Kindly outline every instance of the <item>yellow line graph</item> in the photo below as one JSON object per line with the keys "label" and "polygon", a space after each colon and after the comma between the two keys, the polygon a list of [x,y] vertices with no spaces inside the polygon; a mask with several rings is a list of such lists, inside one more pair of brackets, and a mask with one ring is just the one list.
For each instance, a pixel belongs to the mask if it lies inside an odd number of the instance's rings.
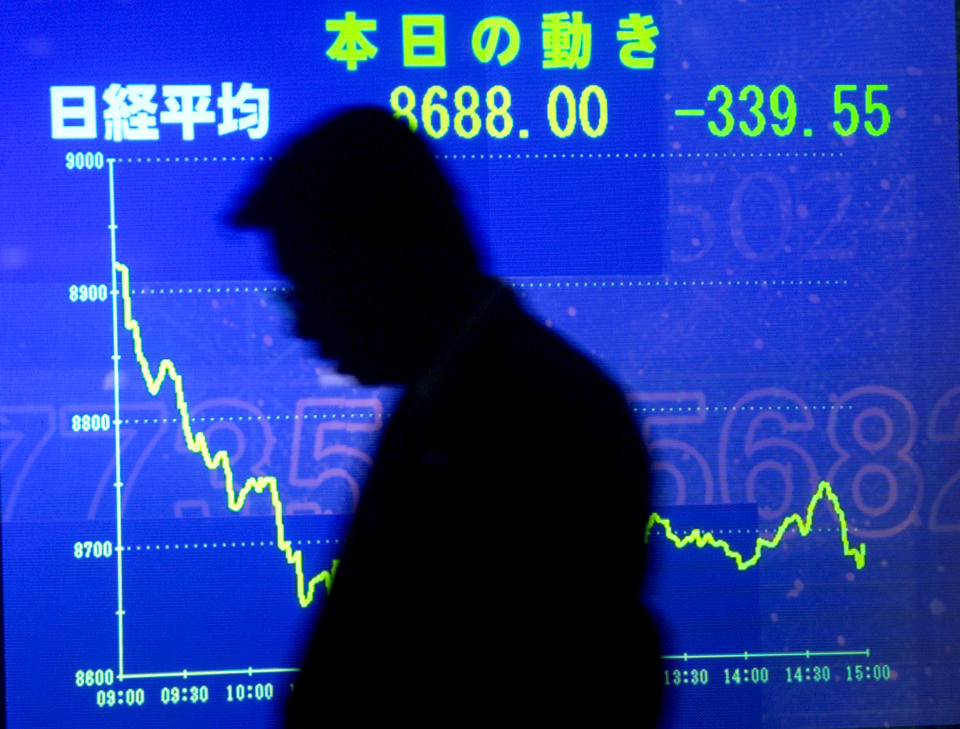
{"label": "yellow line graph", "polygon": [[293,549],[290,541],[286,539],[283,518],[283,507],[278,491],[276,478],[272,476],[249,477],[239,491],[235,490],[233,472],[228,453],[222,449],[211,455],[204,433],[194,433],[191,426],[188,406],[184,395],[182,378],[169,358],[161,360],[157,374],[153,375],[143,349],[140,325],[132,314],[132,302],[130,292],[130,272],[126,265],[115,261],[115,268],[121,276],[124,327],[131,332],[136,357],[148,390],[153,397],[158,394],[165,379],[169,378],[173,382],[185,443],[190,451],[201,455],[207,468],[211,470],[221,469],[224,479],[228,507],[235,512],[240,511],[251,492],[258,494],[269,492],[273,509],[277,536],[276,541],[277,547],[284,553],[287,563],[293,565],[296,573],[297,594],[300,605],[305,608],[313,601],[317,585],[322,582],[329,594],[339,561],[334,559],[329,570],[324,570],[307,580],[304,575],[302,551]]}
{"label": "yellow line graph", "polygon": [[717,538],[710,532],[703,532],[696,527],[686,536],[680,537],[674,531],[669,520],[654,511],[649,518],[645,529],[644,540],[648,542],[652,528],[658,524],[663,527],[665,536],[679,549],[683,548],[692,544],[699,548],[709,546],[722,550],[725,555],[735,561],[739,570],[746,570],[758,563],[764,549],[773,549],[779,545],[791,525],[795,525],[801,536],[807,536],[812,530],[814,512],[819,502],[825,498],[831,503],[838,517],[840,526],[840,536],[844,556],[852,557],[857,569],[862,569],[865,564],[866,545],[862,542],[857,548],[850,545],[846,515],[839,502],[838,498],[827,481],[821,481],[807,508],[805,518],[796,512],[783,520],[772,538],[757,537],[754,553],[748,560],[739,552],[733,549],[727,541]]}
{"label": "yellow line graph", "polygon": [[[295,567],[298,603],[305,608],[313,602],[317,585],[322,582],[329,594],[339,561],[334,559],[329,570],[324,570],[308,579],[304,576],[302,551],[293,549],[291,542],[286,539],[283,518],[283,505],[279,495],[276,476],[248,477],[240,491],[235,490],[233,472],[228,453],[224,449],[211,454],[204,433],[194,433],[190,424],[189,409],[184,395],[182,378],[171,359],[162,359],[154,376],[144,352],[139,322],[133,317],[129,267],[117,261],[114,266],[121,277],[124,328],[131,332],[136,358],[150,395],[156,396],[167,378],[173,382],[183,435],[188,450],[202,456],[205,466],[211,470],[222,470],[228,506],[234,512],[240,511],[251,492],[256,494],[269,493],[273,510],[277,536],[276,543],[290,565]],[[648,543],[652,529],[660,524],[666,537],[679,549],[692,545],[701,548],[708,546],[722,550],[725,555],[735,561],[739,570],[745,570],[758,564],[764,550],[778,547],[791,525],[795,525],[801,536],[807,536],[812,530],[814,511],[821,500],[828,499],[839,519],[841,540],[844,556],[852,557],[858,570],[865,566],[866,544],[851,547],[846,516],[829,482],[821,481],[807,508],[805,518],[796,512],[783,520],[772,538],[758,537],[753,554],[748,558],[732,548],[728,542],[698,528],[681,537],[674,532],[670,520],[655,512],[650,515],[645,528],[644,539]]]}

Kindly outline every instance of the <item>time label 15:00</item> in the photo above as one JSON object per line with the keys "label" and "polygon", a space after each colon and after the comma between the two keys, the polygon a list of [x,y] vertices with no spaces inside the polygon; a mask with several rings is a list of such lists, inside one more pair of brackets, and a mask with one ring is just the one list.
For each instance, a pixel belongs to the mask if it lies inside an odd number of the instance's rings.
{"label": "time label 15:00", "polygon": [[[503,139],[513,134],[515,122],[511,112],[512,96],[505,86],[498,84],[485,90],[481,104],[481,92],[473,86],[463,85],[450,94],[446,88],[438,85],[430,86],[420,98],[410,86],[403,85],[395,87],[390,95],[390,105],[396,118],[406,120],[412,132],[422,127],[426,134],[435,139],[443,138],[452,129],[457,136],[463,139],[472,139],[484,132],[488,138]],[[579,128],[584,135],[594,138],[602,136],[606,130],[608,122],[608,106],[606,94],[601,87],[593,84],[585,87],[578,93],[566,85],[557,85],[548,95],[546,106],[547,119],[551,132],[558,138],[570,137]],[[529,138],[529,130],[521,127],[516,134],[521,139]]]}
{"label": "time label 15:00", "polygon": [[[715,113],[717,117],[708,119],[707,126],[711,134],[717,137],[726,137],[736,132],[746,137],[759,137],[766,132],[781,137],[790,136],[796,131],[798,119],[798,106],[795,92],[789,86],[782,84],[776,86],[766,95],[763,89],[754,84],[745,85],[736,92],[727,85],[717,84],[710,89],[707,95],[707,108],[675,109],[674,114],[678,117],[705,117],[709,113]],[[837,84],[833,90],[833,114],[832,129],[840,137],[850,137],[862,127],[870,136],[878,137],[888,133],[892,115],[880,95],[888,91],[887,84],[869,84],[862,88],[855,84]],[[803,137],[812,137],[813,128],[805,126],[802,131]]]}

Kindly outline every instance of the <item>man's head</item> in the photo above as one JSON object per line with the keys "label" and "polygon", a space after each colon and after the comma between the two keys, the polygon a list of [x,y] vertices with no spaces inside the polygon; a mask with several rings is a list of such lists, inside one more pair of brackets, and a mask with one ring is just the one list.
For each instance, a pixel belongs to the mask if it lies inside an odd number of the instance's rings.
{"label": "man's head", "polygon": [[452,189],[423,140],[384,110],[364,106],[337,114],[296,139],[267,171],[261,183],[234,217],[236,225],[267,230],[273,234],[278,263],[293,285],[299,335],[319,342],[323,355],[339,361],[339,368],[365,382],[409,382],[422,368],[453,313],[461,306],[482,274]]}

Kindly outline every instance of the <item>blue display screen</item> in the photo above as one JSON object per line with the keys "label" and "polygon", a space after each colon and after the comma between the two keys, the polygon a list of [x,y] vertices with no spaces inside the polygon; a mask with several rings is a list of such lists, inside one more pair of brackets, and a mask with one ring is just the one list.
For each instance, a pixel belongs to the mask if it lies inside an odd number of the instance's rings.
{"label": "blue display screen", "polygon": [[[625,392],[650,451],[654,476],[647,536],[652,561],[646,599],[662,631],[663,728],[926,726],[960,723],[960,345],[957,66],[953,2],[782,1],[523,3],[281,3],[124,1],[5,4],[0,137],[0,490],[6,726],[15,727],[266,727],[280,724],[308,636],[333,582],[340,547],[398,390],[358,386],[296,337],[267,237],[230,228],[225,219],[291,137],[334,109],[353,104],[381,104],[425,136],[453,180],[482,256],[535,316],[595,359]],[[485,510],[510,508],[493,484]]]}

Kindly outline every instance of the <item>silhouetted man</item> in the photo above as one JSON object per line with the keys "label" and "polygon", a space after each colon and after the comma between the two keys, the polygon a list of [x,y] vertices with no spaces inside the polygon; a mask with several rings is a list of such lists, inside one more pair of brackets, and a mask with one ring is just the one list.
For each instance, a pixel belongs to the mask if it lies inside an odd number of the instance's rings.
{"label": "silhouetted man", "polygon": [[618,390],[591,362],[525,313],[510,290],[482,272],[452,191],[423,141],[385,111],[361,107],[336,116],[292,143],[236,217],[239,224],[272,232],[280,266],[293,283],[299,335],[318,342],[323,355],[366,384],[395,383],[407,388],[385,430],[346,543],[332,592],[328,597],[289,705],[288,727],[370,726],[379,721],[414,721],[416,726],[457,726],[482,720],[653,725],[658,702],[659,675],[655,635],[638,598],[644,567],[643,533],[648,477],[647,460],[632,417]]}

